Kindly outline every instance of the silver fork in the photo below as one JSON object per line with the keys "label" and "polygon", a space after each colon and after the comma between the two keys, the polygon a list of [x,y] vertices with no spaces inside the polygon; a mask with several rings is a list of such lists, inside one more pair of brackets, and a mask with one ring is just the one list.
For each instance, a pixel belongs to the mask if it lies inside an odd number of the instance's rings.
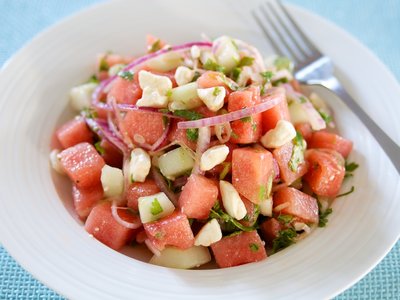
{"label": "silver fork", "polygon": [[300,83],[310,85],[320,85],[336,93],[345,103],[358,117],[370,131],[392,162],[400,175],[400,147],[372,120],[344,88],[339,81],[333,74],[333,65],[331,59],[320,52],[302,31],[289,14],[286,9],[279,0],[275,0],[267,2],[256,10],[252,10],[252,14],[265,35],[268,38],[278,54],[286,56],[292,59],[295,64],[295,68],[294,73],[295,77]]}

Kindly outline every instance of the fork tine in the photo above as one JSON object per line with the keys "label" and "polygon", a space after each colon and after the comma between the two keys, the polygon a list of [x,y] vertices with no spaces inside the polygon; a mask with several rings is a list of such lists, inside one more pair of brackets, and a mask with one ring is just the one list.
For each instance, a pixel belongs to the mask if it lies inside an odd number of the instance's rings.
{"label": "fork tine", "polygon": [[311,53],[309,54],[310,56],[315,55],[322,55],[319,51],[304,33],[300,28],[298,25],[290,15],[280,0],[277,0],[276,2],[284,15],[288,21],[288,22],[294,30],[291,35],[294,36],[294,31],[296,31],[301,40],[310,51]]}

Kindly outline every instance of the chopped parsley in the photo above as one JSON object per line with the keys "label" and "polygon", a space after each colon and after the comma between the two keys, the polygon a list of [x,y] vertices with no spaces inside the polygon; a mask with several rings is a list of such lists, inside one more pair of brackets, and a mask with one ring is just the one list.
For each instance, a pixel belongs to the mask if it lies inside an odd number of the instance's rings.
{"label": "chopped parsley", "polygon": [[197,141],[199,133],[198,134],[198,129],[196,128],[188,128],[190,129],[186,129],[186,135],[189,141],[193,141],[191,142]]}
{"label": "chopped parsley", "polygon": [[332,116],[331,116],[328,114],[320,110],[318,110],[318,112],[323,120],[324,120],[326,124],[328,124],[333,121]]}
{"label": "chopped parsley", "polygon": [[259,200],[263,201],[265,198],[266,200],[267,194],[266,186],[265,185],[261,185],[259,189]]}
{"label": "chopped parsley", "polygon": [[149,51],[149,53],[155,52],[161,49],[161,40],[159,39],[157,39],[150,47],[148,51]]}
{"label": "chopped parsley", "polygon": [[224,75],[226,74],[220,74],[219,79],[222,83],[228,86],[231,90],[235,91],[239,90],[239,86],[233,81],[232,80],[228,80],[226,76]]}
{"label": "chopped parsley", "polygon": [[157,239],[161,239],[163,235],[161,232],[158,232],[153,236]]}
{"label": "chopped parsley", "polygon": [[299,165],[303,163],[304,161],[304,150],[303,138],[301,134],[302,133],[296,132],[296,137],[292,140],[293,142],[293,146],[292,155],[290,160],[288,164],[291,171],[293,172],[297,172]]}
{"label": "chopped parsley", "polygon": [[345,165],[345,169],[346,173],[345,174],[345,178],[353,176],[352,172],[353,172],[360,166],[356,163],[354,162],[348,163],[346,160]]}
{"label": "chopped parsley", "polygon": [[107,55],[105,55],[105,56],[101,58],[99,65],[99,71],[108,71],[110,67],[106,59],[107,57]]}
{"label": "chopped parsley", "polygon": [[300,103],[307,103],[308,101],[304,96],[301,96],[299,97]]}
{"label": "chopped parsley", "polygon": [[220,180],[223,180],[229,172],[231,168],[231,163],[229,162],[224,162],[223,164],[222,162],[223,168],[223,169],[220,174],[219,177]]}
{"label": "chopped parsley", "polygon": [[96,75],[93,74],[88,80],[87,83],[93,83],[98,84],[99,82],[99,80]]}
{"label": "chopped parsley", "polygon": [[276,237],[273,241],[273,250],[272,248],[273,253],[275,253],[295,243],[295,239],[297,235],[296,231],[292,228],[290,228],[283,230],[279,231],[278,237]]}
{"label": "chopped parsley", "polygon": [[254,243],[250,243],[249,246],[250,250],[253,252],[257,252],[259,249],[259,245],[258,245]]}
{"label": "chopped parsley", "polygon": [[319,216],[319,220],[318,227],[325,227],[328,222],[328,218],[327,217],[333,212],[332,208],[328,208],[323,212],[322,212],[320,203],[318,200]]}
{"label": "chopped parsley", "polygon": [[238,134],[236,134],[233,130],[231,133],[231,137],[235,139],[238,139],[239,138]]}
{"label": "chopped parsley", "polygon": [[167,97],[171,97],[172,95],[172,89],[171,89],[167,91],[166,94]]}
{"label": "chopped parsley", "polygon": [[210,214],[210,218],[214,218],[221,222],[225,223],[232,228],[236,228],[242,231],[252,231],[256,229],[253,227],[245,226],[225,212],[221,209],[218,200],[212,209],[211,208]]}
{"label": "chopped parsley", "polygon": [[274,64],[274,65],[277,69],[278,70],[286,69],[290,71],[290,73],[293,69],[293,65],[292,61],[288,58],[284,57],[279,57],[275,59]]}
{"label": "chopped parsley", "polygon": [[212,96],[217,96],[221,93],[221,89],[219,87],[215,87],[212,94],[214,95]]}
{"label": "chopped parsley", "polygon": [[345,196],[351,194],[353,191],[354,193],[355,188],[353,185],[350,190],[347,192],[341,194],[335,197],[337,198]]}
{"label": "chopped parsley", "polygon": [[203,66],[204,69],[207,70],[216,71],[224,73],[225,69],[225,68],[219,65],[214,61],[212,59],[208,59],[204,65]]}
{"label": "chopped parsley", "polygon": [[82,115],[87,118],[92,119],[97,118],[98,116],[97,111],[93,110],[95,109],[89,108],[83,108],[83,110],[81,112]]}
{"label": "chopped parsley", "polygon": [[203,118],[203,115],[197,112],[189,110],[176,110],[172,113],[174,113],[174,115],[181,117],[187,120],[197,120]]}
{"label": "chopped parsley", "polygon": [[160,204],[157,198],[154,198],[154,199],[151,204],[151,208],[150,211],[153,216],[160,214],[162,211],[163,213],[163,209]]}
{"label": "chopped parsley", "polygon": [[250,116],[246,116],[248,117],[244,117],[239,120],[243,122],[245,122],[243,123],[250,122],[252,121],[252,117]]}
{"label": "chopped parsley", "polygon": [[105,149],[101,146],[101,141],[99,141],[94,144],[96,150],[102,155],[106,154],[105,153]]}
{"label": "chopped parsley", "polygon": [[264,79],[265,80],[268,82],[270,81],[273,76],[273,72],[269,71],[264,71],[266,72],[261,72],[260,74]]}
{"label": "chopped parsley", "polygon": [[232,74],[232,79],[235,81],[237,81],[240,75],[242,70],[240,69],[242,68],[237,68],[237,67],[233,69]]}
{"label": "chopped parsley", "polygon": [[120,70],[122,71],[118,72],[118,76],[126,80],[131,81],[132,81],[134,76],[134,72],[132,71],[124,71]]}
{"label": "chopped parsley", "polygon": [[195,70],[194,76],[192,80],[192,82],[198,81],[196,80],[201,76],[200,72],[196,71]]}
{"label": "chopped parsley", "polygon": [[286,225],[287,224],[288,224],[293,220],[293,216],[290,215],[280,214],[277,218],[278,221]]}
{"label": "chopped parsley", "polygon": [[256,131],[257,129],[257,124],[256,123],[252,123],[252,125],[251,126],[253,131]]}
{"label": "chopped parsley", "polygon": [[251,66],[253,64],[254,60],[254,58],[252,57],[245,56],[241,58],[238,64],[238,67],[249,66]]}

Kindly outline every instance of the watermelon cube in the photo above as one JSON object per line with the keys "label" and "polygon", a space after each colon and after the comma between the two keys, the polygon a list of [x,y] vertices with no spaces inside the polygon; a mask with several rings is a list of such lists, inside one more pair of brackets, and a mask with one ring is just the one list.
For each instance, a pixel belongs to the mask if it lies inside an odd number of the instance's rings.
{"label": "watermelon cube", "polygon": [[59,155],[61,164],[63,168],[67,174],[73,182],[78,188],[89,188],[101,184],[100,179],[101,175],[101,171],[105,163],[103,159],[96,150],[93,145],[86,143],[81,143],[74,146],[68,148],[62,151]]}
{"label": "watermelon cube", "polygon": [[186,133],[186,129],[178,129],[177,126],[178,121],[174,120],[172,120],[170,131],[168,135],[168,140],[171,142],[177,141],[178,142],[184,144],[193,150],[195,150],[197,145],[197,140],[195,141],[189,140]]}
{"label": "watermelon cube", "polygon": [[260,238],[257,231],[251,231],[249,232],[242,232],[239,234],[231,236],[227,236],[223,238],[219,241],[211,245],[211,248],[215,257],[218,266],[222,268],[232,267],[248,263],[260,261],[266,258],[267,256],[264,246],[264,242]]}
{"label": "watermelon cube", "polygon": [[344,160],[340,153],[339,153],[334,150],[326,149],[308,149],[305,154],[305,158],[309,164],[309,170],[304,177],[304,179],[310,186],[313,192],[320,196],[332,197],[336,197],[341,187],[345,174]]}
{"label": "watermelon cube", "polygon": [[291,187],[283,187],[277,191],[273,194],[273,198],[274,212],[278,214],[285,214],[293,216],[302,221],[306,223],[318,223],[319,219],[318,208],[318,204],[315,198],[296,189]]}
{"label": "watermelon cube", "polygon": [[142,97],[142,91],[140,87],[136,76],[130,80],[119,77],[116,78],[112,84],[111,88],[107,96],[108,99],[114,99],[118,103],[132,104],[136,104],[137,100]]}
{"label": "watermelon cube", "polygon": [[[133,239],[135,235],[141,229],[130,229],[118,223],[114,218],[111,211],[111,203],[107,202],[103,202],[95,206],[91,211],[85,223],[85,230],[95,238],[104,244],[115,250],[119,250]],[[130,223],[134,223],[138,221],[138,217],[128,212],[128,210],[118,210],[119,217],[125,221]]]}
{"label": "watermelon cube", "polygon": [[[262,132],[261,114],[256,114],[231,122],[232,133],[230,141],[233,143],[238,143],[242,144],[255,143],[260,139]],[[238,91],[231,93],[229,97],[228,104],[228,111],[230,112],[239,110],[253,106],[259,104],[259,98],[257,93],[258,89],[253,89],[255,90]]]}
{"label": "watermelon cube", "polygon": [[353,145],[352,141],[346,139],[336,134],[324,131],[318,131],[313,133],[308,143],[308,148],[321,148],[330,149],[334,150],[338,152],[346,159],[352,150]]}
{"label": "watermelon cube", "polygon": [[293,145],[292,140],[282,146],[273,150],[273,155],[279,167],[280,178],[288,185],[292,184],[296,180],[301,177],[306,173],[308,169],[308,165],[306,161],[303,162],[298,165],[295,171],[292,170],[289,164],[292,157]]}
{"label": "watermelon cube", "polygon": [[162,115],[153,114],[145,111],[128,111],[120,124],[122,133],[129,137],[133,142],[139,138],[144,140],[145,143],[152,145],[160,138],[164,131],[164,123]]}
{"label": "watermelon cube", "polygon": [[76,118],[67,122],[56,131],[56,135],[60,143],[64,149],[68,148],[77,144],[84,142],[93,143],[93,134],[87,126],[83,118]]}
{"label": "watermelon cube", "polygon": [[188,218],[203,219],[207,219],[209,215],[211,209],[217,200],[218,194],[218,188],[213,180],[209,179],[202,175],[192,174],[188,179],[186,183],[183,188],[178,201],[178,205],[182,213],[184,213]]}
{"label": "watermelon cube", "polygon": [[299,132],[307,143],[309,142],[312,136],[313,132],[310,123],[306,122],[299,122],[301,123],[296,123],[295,126],[296,131]]}
{"label": "watermelon cube", "polygon": [[113,144],[106,139],[102,139],[100,143],[100,148],[103,149],[103,153],[101,153],[101,155],[106,163],[107,165],[118,168],[122,168],[123,156],[120,150]]}
{"label": "watermelon cube", "polygon": [[168,216],[160,219],[156,221],[143,224],[145,230],[148,238],[150,242],[155,248],[161,251],[167,246],[174,246],[181,249],[188,249],[194,245],[194,236],[189,223],[188,219],[186,215],[180,212],[175,211],[175,212]]}
{"label": "watermelon cube", "polygon": [[138,201],[139,197],[143,197],[153,195],[159,193],[160,191],[159,187],[156,184],[154,180],[151,179],[147,179],[143,182],[135,182],[130,184],[125,193],[125,195],[127,202],[127,206],[131,208],[135,211],[138,211]]}
{"label": "watermelon cube", "polygon": [[[279,120],[285,120],[290,121],[290,118],[288,106],[286,99],[284,96],[283,101],[282,101],[278,104],[272,108],[263,112],[262,115],[262,120],[263,134],[267,132],[267,131],[275,128]],[[268,101],[268,97],[262,97],[261,102]]]}
{"label": "watermelon cube", "polygon": [[79,188],[73,184],[72,190],[73,200],[75,209],[78,215],[81,219],[85,219],[89,214],[92,209],[103,197],[104,192],[101,183],[94,186],[87,188]]}
{"label": "watermelon cube", "polygon": [[273,240],[279,236],[279,232],[283,229],[283,227],[277,219],[273,218],[271,218],[261,223],[260,228],[260,233],[263,239],[266,243],[268,246],[272,246],[273,242]]}
{"label": "watermelon cube", "polygon": [[243,148],[238,148],[233,150],[232,159],[232,184],[240,194],[252,202],[258,204],[269,196],[268,194],[274,174],[274,167],[272,154],[268,151],[262,148],[254,148],[247,147]]}

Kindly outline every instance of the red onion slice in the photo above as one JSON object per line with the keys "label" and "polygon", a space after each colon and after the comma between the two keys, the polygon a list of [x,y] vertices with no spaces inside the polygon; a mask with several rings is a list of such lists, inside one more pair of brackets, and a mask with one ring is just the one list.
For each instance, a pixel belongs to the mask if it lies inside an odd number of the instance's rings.
{"label": "red onion slice", "polygon": [[113,201],[111,208],[112,215],[115,220],[121,225],[129,229],[136,229],[142,226],[142,224],[139,217],[137,216],[134,222],[132,223],[126,221],[121,218],[118,214],[118,208],[116,202],[117,201]]}
{"label": "red onion slice", "polygon": [[170,190],[166,181],[162,175],[157,169],[156,167],[152,166],[151,168],[151,172],[152,176],[155,181],[157,186],[159,187],[161,191],[165,193],[171,202],[177,207],[178,201],[178,196]]}
{"label": "red onion slice", "polygon": [[268,91],[272,94],[263,97],[264,102],[251,107],[236,111],[226,114],[197,120],[193,121],[182,121],[178,123],[178,128],[181,129],[196,128],[212,126],[218,125],[237,120],[256,114],[263,112],[272,108],[278,104],[282,101],[285,101],[285,93],[283,89],[275,88]]}

